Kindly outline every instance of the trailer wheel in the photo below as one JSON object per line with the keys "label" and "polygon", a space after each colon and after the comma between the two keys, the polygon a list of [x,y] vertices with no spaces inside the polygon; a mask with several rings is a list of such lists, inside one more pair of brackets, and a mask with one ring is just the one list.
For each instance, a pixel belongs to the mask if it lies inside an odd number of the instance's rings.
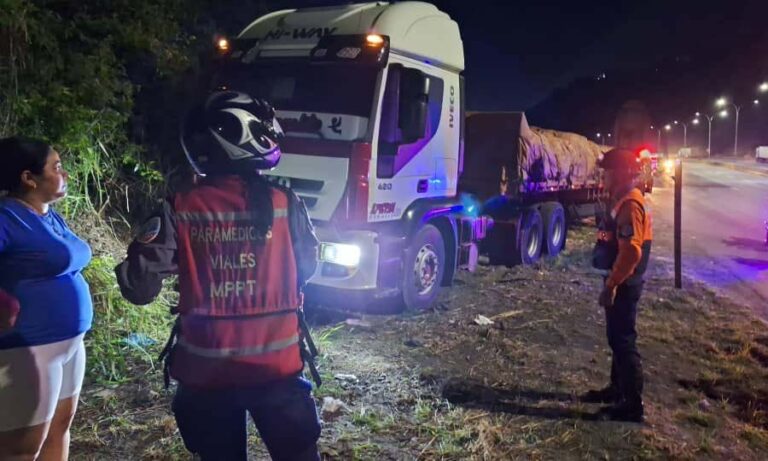
{"label": "trailer wheel", "polygon": [[546,252],[551,258],[556,256],[564,249],[567,233],[567,222],[564,207],[558,202],[548,202],[543,205],[541,211],[543,222],[544,233],[546,240]]}
{"label": "trailer wheel", "polygon": [[518,251],[521,264],[531,264],[536,262],[540,259],[542,251],[544,233],[541,213],[536,208],[531,208],[526,210],[521,219],[521,224],[518,243]]}
{"label": "trailer wheel", "polygon": [[409,309],[427,309],[434,301],[438,295],[445,270],[446,261],[444,240],[439,230],[431,224],[427,224],[415,234],[410,245],[405,252],[403,276],[402,299],[404,306]]}

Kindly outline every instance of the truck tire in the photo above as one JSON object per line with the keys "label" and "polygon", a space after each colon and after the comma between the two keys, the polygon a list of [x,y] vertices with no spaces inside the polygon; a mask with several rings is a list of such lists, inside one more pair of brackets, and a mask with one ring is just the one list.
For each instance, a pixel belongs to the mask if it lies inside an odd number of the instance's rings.
{"label": "truck tire", "polygon": [[565,245],[567,234],[567,223],[565,211],[562,205],[558,202],[547,202],[542,206],[541,210],[545,240],[546,242],[545,249],[548,256],[555,257],[561,252]]}
{"label": "truck tire", "polygon": [[411,243],[405,252],[403,271],[402,302],[406,309],[426,309],[430,307],[438,295],[445,270],[446,259],[444,242],[441,232],[433,225],[427,224],[418,231],[413,237]]}
{"label": "truck tire", "polygon": [[544,229],[541,213],[536,208],[531,208],[525,211],[520,221],[520,229],[518,234],[519,238],[517,247],[519,258],[519,262],[523,264],[531,264],[536,262],[540,259],[543,245]]}

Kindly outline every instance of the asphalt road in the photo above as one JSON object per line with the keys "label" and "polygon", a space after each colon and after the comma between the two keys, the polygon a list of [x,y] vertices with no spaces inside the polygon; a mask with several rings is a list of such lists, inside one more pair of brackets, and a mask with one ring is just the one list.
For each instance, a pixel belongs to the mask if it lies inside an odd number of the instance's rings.
{"label": "asphalt road", "polygon": [[[752,172],[736,170],[723,166],[694,161],[686,161],[683,166],[682,239],[683,272],[687,276],[704,282],[716,290],[753,309],[764,318],[768,320],[768,246],[764,244],[765,234],[764,221],[768,219],[768,173],[758,166]],[[654,254],[664,260],[673,261],[673,183],[670,179],[656,186],[650,200],[654,217]]]}

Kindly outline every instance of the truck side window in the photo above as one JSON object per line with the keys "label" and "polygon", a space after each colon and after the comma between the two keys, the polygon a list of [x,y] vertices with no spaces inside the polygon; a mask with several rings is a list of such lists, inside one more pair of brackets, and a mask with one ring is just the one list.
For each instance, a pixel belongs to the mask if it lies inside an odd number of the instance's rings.
{"label": "truck side window", "polygon": [[[377,169],[377,178],[391,178],[405,166],[415,155],[419,153],[434,136],[438,129],[442,112],[444,84],[442,79],[427,74],[429,85],[427,109],[427,121],[424,136],[411,144],[402,144],[396,139],[392,139],[398,125],[399,73],[389,71],[384,97],[379,134]],[[391,66],[400,66],[398,63]]]}

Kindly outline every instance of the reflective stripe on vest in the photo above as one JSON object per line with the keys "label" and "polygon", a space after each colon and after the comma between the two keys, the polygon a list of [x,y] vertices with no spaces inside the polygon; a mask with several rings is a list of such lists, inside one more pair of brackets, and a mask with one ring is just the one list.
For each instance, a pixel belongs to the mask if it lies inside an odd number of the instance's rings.
{"label": "reflective stripe on vest", "polygon": [[290,338],[283,340],[265,344],[248,347],[238,348],[204,348],[193,345],[187,342],[183,336],[179,338],[178,344],[186,349],[191,354],[209,358],[233,358],[254,355],[259,355],[284,349],[296,344],[299,342],[299,335],[297,334]]}
{"label": "reflective stripe on vest", "polygon": [[180,333],[171,364],[171,375],[184,384],[206,387],[255,385],[288,377],[299,372],[303,366],[299,345],[299,331],[297,311],[300,303],[297,281],[297,272],[288,218],[288,196],[278,189],[270,188],[273,212],[272,227],[265,233],[254,224],[260,216],[249,209],[248,187],[240,177],[217,178],[175,197],[178,236]]}
{"label": "reflective stripe on vest", "polygon": [[[255,213],[247,212],[177,212],[176,217],[177,221],[196,222],[202,221],[205,222],[219,222],[223,221],[242,222],[244,221],[249,222],[254,220],[257,216]],[[288,216],[288,212],[287,208],[282,208],[278,209],[274,209],[273,218],[284,218]]]}

